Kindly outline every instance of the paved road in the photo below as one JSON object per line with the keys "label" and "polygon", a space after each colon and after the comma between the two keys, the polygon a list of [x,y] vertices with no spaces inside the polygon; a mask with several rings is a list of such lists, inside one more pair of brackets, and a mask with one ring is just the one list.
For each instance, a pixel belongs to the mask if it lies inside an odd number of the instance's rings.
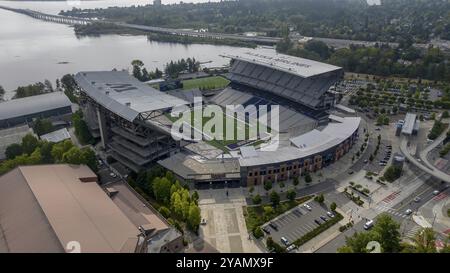
{"label": "paved road", "polygon": [[[376,219],[381,213],[388,213],[395,220],[400,223],[407,221],[407,227],[403,226],[400,232],[404,233],[408,230],[415,228],[416,224],[411,219],[412,215],[405,215],[405,210],[410,209],[414,212],[417,212],[420,207],[424,205],[430,200],[436,196],[433,193],[434,190],[440,190],[441,192],[450,193],[450,188],[446,188],[446,184],[441,183],[435,179],[431,178],[413,192],[406,197],[399,203],[391,207],[383,207],[382,202],[378,203],[373,209],[378,215],[373,219]],[[363,232],[365,231],[363,227],[366,220],[363,219],[358,218],[354,220],[361,220],[352,227],[352,228],[340,234],[334,239],[329,242],[316,251],[319,253],[336,253],[338,249],[346,243],[346,237],[350,237],[356,232]],[[420,196],[420,202],[414,202],[413,199]]]}
{"label": "paved road", "polygon": [[[425,154],[421,153],[420,157],[422,162],[420,162],[413,156],[409,153],[407,146],[408,140],[406,137],[402,136],[403,138],[401,142],[400,147],[401,152],[405,155],[410,162],[422,170],[435,177],[448,183],[450,183],[450,175],[447,174],[434,167],[427,159]],[[435,140],[435,142],[431,145],[437,145],[439,140],[442,136],[439,139]],[[445,132],[442,134],[445,135]],[[424,162],[425,164],[421,163]]]}

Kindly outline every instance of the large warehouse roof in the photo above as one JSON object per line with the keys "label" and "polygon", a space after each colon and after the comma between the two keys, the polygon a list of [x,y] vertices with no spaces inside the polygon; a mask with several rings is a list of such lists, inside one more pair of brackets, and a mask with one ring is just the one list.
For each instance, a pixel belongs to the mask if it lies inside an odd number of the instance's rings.
{"label": "large warehouse roof", "polygon": [[60,108],[69,107],[71,106],[71,102],[63,92],[53,92],[45,94],[10,100],[0,103],[0,120],[4,120],[33,114],[47,111]]}
{"label": "large warehouse roof", "polygon": [[359,127],[361,119],[360,117],[345,117],[341,122],[329,123],[322,131],[314,130],[308,133],[290,139],[295,146],[286,146],[279,148],[274,151],[264,151],[258,150],[256,157],[240,158],[239,161],[240,165],[245,167],[271,164],[275,164],[307,157],[316,154],[323,152],[340,144],[350,137]]}
{"label": "large warehouse roof", "polygon": [[159,91],[139,81],[130,75],[125,71],[99,71],[95,72],[80,72],[75,75],[75,79],[77,83],[91,98],[104,107],[131,122],[141,113],[158,110],[171,108],[176,106],[188,104],[186,101]]}
{"label": "large warehouse roof", "polygon": [[257,64],[262,65],[293,74],[306,78],[334,71],[341,70],[342,68],[324,63],[298,57],[290,56],[278,53],[273,50],[261,49],[256,49],[243,52],[236,55],[227,55],[227,57]]}
{"label": "large warehouse roof", "polygon": [[22,166],[0,177],[0,227],[4,234],[0,238],[0,252],[62,252],[71,241],[80,242],[82,253],[97,252],[134,252],[137,242],[138,229],[114,203],[100,187],[96,182],[96,175],[86,166],[58,165],[41,165],[39,166]]}

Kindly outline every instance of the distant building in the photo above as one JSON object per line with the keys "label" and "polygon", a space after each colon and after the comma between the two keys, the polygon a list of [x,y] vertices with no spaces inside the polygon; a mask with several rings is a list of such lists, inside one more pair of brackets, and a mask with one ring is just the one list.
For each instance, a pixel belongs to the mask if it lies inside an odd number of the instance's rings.
{"label": "distant building", "polygon": [[42,140],[45,140],[49,142],[56,143],[66,140],[71,138],[70,134],[66,128],[64,128],[57,130],[40,136],[41,141]]}
{"label": "distant building", "polygon": [[[55,165],[21,166],[0,177],[0,229],[3,233],[0,237],[0,252],[9,252],[13,253],[28,252],[34,253],[41,252],[47,253],[70,252],[72,246],[79,246],[82,253],[126,253],[155,251],[156,252],[175,252],[183,249],[181,235],[152,213],[144,213],[138,208],[143,206],[142,202],[135,203],[131,200],[139,200],[132,191],[125,187],[110,190],[109,195],[113,192],[116,196],[120,196],[120,200],[113,200],[97,183],[97,176],[86,166],[59,164]],[[156,243],[159,247],[155,248]]]}
{"label": "distant building", "polygon": [[0,128],[7,128],[30,123],[35,119],[40,118],[51,118],[55,120],[62,119],[68,119],[72,113],[72,104],[66,95],[62,92],[52,92],[45,94],[22,98],[5,101],[0,103]]}
{"label": "distant building", "polygon": [[407,113],[405,118],[404,123],[402,126],[402,134],[407,135],[413,135],[417,134],[419,126],[417,123],[418,123],[416,114],[408,113]]}

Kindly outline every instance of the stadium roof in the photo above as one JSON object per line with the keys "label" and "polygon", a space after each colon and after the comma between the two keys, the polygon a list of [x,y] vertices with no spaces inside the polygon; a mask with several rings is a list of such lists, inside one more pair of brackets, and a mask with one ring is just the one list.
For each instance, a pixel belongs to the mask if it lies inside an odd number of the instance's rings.
{"label": "stadium roof", "polygon": [[125,71],[98,71],[96,72],[80,72],[75,75],[75,79],[78,85],[93,99],[102,106],[131,122],[141,113],[171,108],[176,106],[188,104],[186,101],[159,91],[139,81],[130,75]]}
{"label": "stadium roof", "polygon": [[266,66],[306,78],[326,73],[333,71],[342,70],[342,68],[324,63],[298,57],[291,56],[277,53],[272,48],[271,50],[265,49],[256,49],[254,50],[249,50],[242,53],[238,53],[237,55],[230,54],[226,56],[231,58]]}
{"label": "stadium roof", "polygon": [[134,252],[137,242],[138,230],[120,209],[112,201],[96,182],[97,176],[86,166],[79,166],[61,164],[57,165],[22,166],[0,177],[0,226],[4,234],[0,238],[0,252],[63,252],[71,241],[80,242],[82,253],[97,252]]}
{"label": "stadium roof", "polygon": [[411,135],[413,131],[415,123],[417,116],[416,114],[408,113],[407,113],[405,118],[405,122],[402,128],[402,133],[405,134]]}
{"label": "stadium roof", "polygon": [[0,103],[0,120],[4,120],[38,113],[60,108],[71,107],[71,102],[63,92],[52,92],[49,93],[22,98],[5,101]]}
{"label": "stadium roof", "polygon": [[361,119],[360,117],[345,117],[341,122],[329,123],[322,131],[314,130],[305,134],[290,139],[295,146],[284,146],[272,151],[265,151],[257,150],[257,157],[244,158],[242,156],[239,160],[240,165],[245,167],[280,163],[310,156],[327,150],[341,143],[350,137],[359,127]]}

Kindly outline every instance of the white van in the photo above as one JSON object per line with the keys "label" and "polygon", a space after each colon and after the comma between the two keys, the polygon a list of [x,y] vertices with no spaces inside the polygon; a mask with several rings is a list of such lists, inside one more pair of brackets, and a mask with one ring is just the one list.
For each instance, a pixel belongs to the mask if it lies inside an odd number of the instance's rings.
{"label": "white van", "polygon": [[367,221],[364,225],[364,229],[367,230],[373,227],[374,223],[374,221],[372,220]]}

